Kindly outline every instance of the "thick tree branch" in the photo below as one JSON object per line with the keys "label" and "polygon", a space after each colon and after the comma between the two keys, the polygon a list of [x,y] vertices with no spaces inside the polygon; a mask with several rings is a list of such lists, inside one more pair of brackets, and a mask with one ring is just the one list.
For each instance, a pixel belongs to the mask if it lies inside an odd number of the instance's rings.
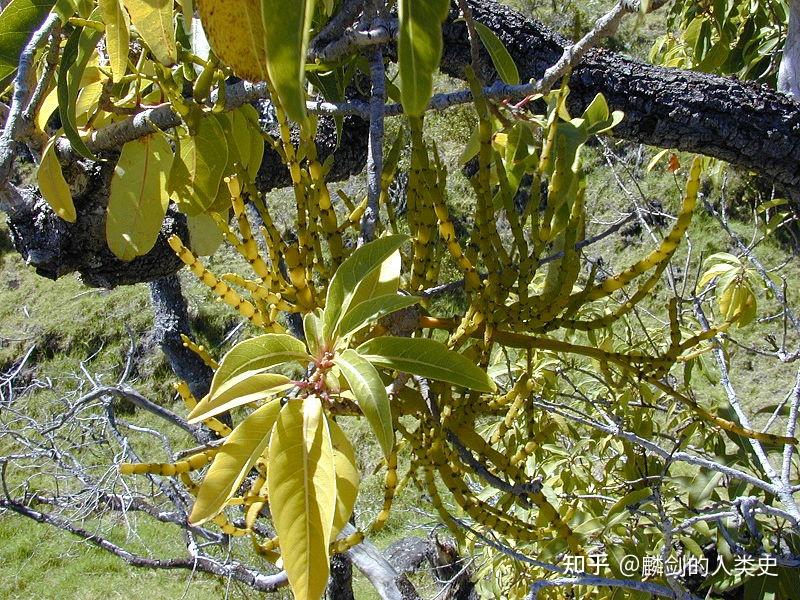
{"label": "thick tree branch", "polygon": [[[639,143],[694,152],[718,158],[769,177],[796,200],[800,198],[800,106],[786,95],[768,88],[708,74],[651,66],[599,48],[586,51],[584,59],[573,71],[569,81],[571,92],[567,103],[572,114],[580,114],[599,92],[605,96],[611,109],[624,111],[626,119],[613,130],[615,136]],[[568,42],[536,21],[528,20],[518,13],[492,0],[468,0],[475,19],[492,29],[501,39],[515,60],[523,80],[537,80],[562,57]],[[469,58],[469,44],[465,24],[457,21],[457,11],[453,10],[444,28],[445,49],[441,68],[450,75],[462,77]],[[495,77],[489,58],[484,59],[484,81],[491,81]]]}

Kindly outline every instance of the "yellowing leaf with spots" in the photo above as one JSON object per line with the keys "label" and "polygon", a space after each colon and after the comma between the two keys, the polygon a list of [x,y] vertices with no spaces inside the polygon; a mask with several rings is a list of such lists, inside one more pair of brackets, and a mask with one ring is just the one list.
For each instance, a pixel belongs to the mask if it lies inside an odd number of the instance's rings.
{"label": "yellowing leaf with spots", "polygon": [[273,427],[280,411],[280,402],[272,401],[257,409],[234,429],[220,448],[200,487],[189,520],[191,524],[198,525],[214,517],[222,511],[226,503],[238,489],[245,477],[268,446]]}
{"label": "yellowing leaf with spots", "polygon": [[39,188],[43,197],[58,216],[66,221],[74,223],[76,219],[76,211],[69,187],[64,177],[55,149],[54,144],[56,137],[47,142],[37,174]]}
{"label": "yellowing leaf with spots", "polygon": [[232,69],[237,76],[252,81],[267,81],[267,69],[266,52],[261,10],[261,0],[198,0],[197,5],[201,20],[210,45],[217,57]]}
{"label": "yellowing leaf with spots", "polygon": [[127,143],[123,148],[112,178],[106,225],[106,237],[110,249],[120,260],[129,261],[150,251],[156,242],[168,205],[167,176],[173,160],[172,150],[164,135],[157,133]]}
{"label": "yellowing leaf with spots", "polygon": [[335,458],[329,426],[318,397],[290,400],[283,408],[275,425],[269,445],[268,495],[275,529],[278,536],[283,564],[295,597],[299,600],[318,600],[326,589],[329,571],[329,552],[337,500]]}
{"label": "yellowing leaf with spots", "polygon": [[122,0],[127,9],[134,27],[158,61],[167,66],[173,65],[177,60],[177,51],[173,18],[173,0]]}

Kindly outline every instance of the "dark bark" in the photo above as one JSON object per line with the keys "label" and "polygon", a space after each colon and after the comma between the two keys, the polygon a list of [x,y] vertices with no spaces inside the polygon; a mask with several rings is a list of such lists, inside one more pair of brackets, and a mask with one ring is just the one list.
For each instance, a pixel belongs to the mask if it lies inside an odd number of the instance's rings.
{"label": "dark bark", "polygon": [[352,579],[353,569],[352,560],[345,554],[337,554],[331,557],[330,566],[330,576],[326,592],[326,596],[327,600],[355,600],[352,584]]}
{"label": "dark bark", "polygon": [[[627,118],[613,131],[620,138],[656,146],[690,151],[716,157],[769,177],[781,190],[800,204],[800,105],[779,92],[721,77],[648,65],[596,48],[574,70],[570,80],[569,110],[578,115],[599,92],[604,94],[612,108],[624,111]],[[63,223],[49,210],[34,189],[23,192],[31,199],[29,212],[11,217],[12,236],[18,251],[43,275],[53,278],[78,271],[88,285],[108,287],[153,280],[174,272],[181,266],[164,240],[171,232],[186,236],[181,216],[172,213],[166,222],[159,242],[150,254],[127,264],[116,260],[106,248],[104,215],[111,167],[92,165],[83,170],[73,164],[67,178],[75,185],[79,222],[74,225]],[[491,0],[469,0],[475,18],[490,27],[502,40],[517,63],[523,80],[539,77],[561,54],[568,42],[539,23],[528,20],[512,10]],[[367,124],[352,117],[345,122],[342,141],[335,154],[330,180],[340,180],[362,170],[366,156]],[[461,78],[470,55],[465,27],[454,10],[443,28],[445,47],[441,70]],[[289,184],[286,170],[269,147],[256,184],[263,191]],[[320,130],[320,154],[324,160],[335,147],[335,128],[332,121],[323,121]],[[485,56],[480,71],[487,84],[494,77],[490,61]]]}
{"label": "dark bark", "polygon": [[193,395],[197,398],[201,398],[208,392],[214,372],[193,352],[183,345],[181,334],[190,335],[190,325],[186,302],[181,289],[180,278],[175,274],[154,280],[150,284],[151,299],[154,316],[154,332],[155,338],[168,360],[175,375],[187,383]]}
{"label": "dark bark", "polygon": [[[76,271],[87,286],[107,288],[152,281],[175,273],[183,266],[166,241],[175,233],[188,244],[188,234],[184,217],[171,207],[155,246],[147,255],[128,262],[119,261],[108,248],[105,239],[105,217],[115,157],[109,157],[109,162],[88,164],[84,161],[78,161],[64,168],[64,175],[70,185],[77,212],[77,223],[68,223],[57,217],[35,188],[23,188],[27,209],[9,216],[8,221],[14,247],[41,276],[56,279]],[[343,180],[361,171],[366,161],[367,125],[359,118],[346,118],[342,142],[337,146],[336,129],[332,118],[320,119],[317,138],[319,154],[322,161],[332,154],[336,157],[329,176],[330,181]],[[257,180],[258,188],[264,192],[291,184],[288,172],[275,151],[266,143],[266,151]]]}
{"label": "dark bark", "polygon": [[182,265],[165,240],[174,232],[184,239],[188,239],[185,218],[175,210],[169,211],[156,244],[151,252],[130,262],[122,262],[112,254],[105,241],[105,211],[107,204],[112,168],[105,165],[93,165],[86,169],[81,162],[64,171],[71,186],[77,214],[76,223],[68,223],[55,215],[37,191],[30,189],[23,190],[28,200],[25,210],[9,217],[8,222],[12,241],[17,251],[40,275],[54,280],[73,272],[79,272],[84,282],[89,286],[111,288],[155,279],[175,273]]}
{"label": "dark bark", "polygon": [[[569,80],[570,92],[568,103],[571,114],[579,115],[598,93],[602,93],[612,109],[624,111],[625,119],[614,131],[615,136],[635,142],[699,153],[721,159],[769,177],[787,194],[800,202],[800,106],[789,97],[772,89],[718,76],[645,64],[602,49],[594,49],[574,70]],[[490,0],[469,0],[474,18],[491,28],[505,44],[518,66],[522,80],[537,79],[560,57],[567,42],[538,22],[526,19],[511,9]],[[442,70],[456,77],[462,77],[470,56],[466,28],[463,22],[455,21],[456,11],[452,11],[444,30],[445,49],[442,62]],[[490,60],[485,58],[481,70],[484,81],[489,82],[494,78]]]}

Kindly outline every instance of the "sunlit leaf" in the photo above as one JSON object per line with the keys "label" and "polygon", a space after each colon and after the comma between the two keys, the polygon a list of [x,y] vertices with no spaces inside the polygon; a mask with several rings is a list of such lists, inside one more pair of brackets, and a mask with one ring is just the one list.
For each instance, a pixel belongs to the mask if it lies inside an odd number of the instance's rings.
{"label": "sunlit leaf", "polygon": [[299,340],[291,336],[283,334],[267,334],[240,342],[229,351],[223,358],[214,376],[209,394],[214,395],[224,383],[243,373],[262,371],[274,366],[288,362],[295,361],[304,365],[312,360],[306,351],[305,345]]}
{"label": "sunlit leaf", "polygon": [[189,423],[196,423],[244,405],[262,400],[280,393],[292,387],[291,380],[287,377],[279,374],[247,371],[229,379],[218,388],[214,394],[210,394],[198,403],[188,416]]}
{"label": "sunlit leaf", "polygon": [[403,296],[394,294],[372,298],[353,306],[341,320],[338,329],[338,335],[343,337],[355,332],[385,316],[418,303],[420,298],[413,296]]}
{"label": "sunlit leaf", "polygon": [[[393,255],[397,250],[408,238],[401,235],[395,235],[381,238],[359,248],[338,268],[329,285],[327,295],[323,323],[323,335],[329,343],[333,341],[336,335],[338,324],[342,316],[350,309],[352,301],[357,289],[363,280],[371,273],[380,267],[385,260]],[[378,289],[377,284],[373,284],[373,289]]]}
{"label": "sunlit leaf", "polygon": [[319,399],[313,396],[303,399],[289,400],[279,414],[269,445],[268,493],[274,526],[278,536],[283,564],[295,597],[300,600],[315,600],[320,599],[327,585],[329,569],[329,547],[337,504],[335,458],[328,424]]}
{"label": "sunlit leaf", "polygon": [[111,181],[106,228],[106,237],[111,250],[120,260],[129,261],[150,251],[156,242],[168,206],[167,177],[173,158],[172,148],[160,132],[129,142],[123,147]]}
{"label": "sunlit leaf", "polygon": [[334,454],[336,481],[337,500],[332,532],[333,539],[346,524],[352,515],[358,492],[360,479],[354,448],[342,430],[334,420],[328,420]]}
{"label": "sunlit leaf", "polygon": [[409,373],[436,380],[447,382],[479,391],[492,392],[497,388],[485,372],[464,356],[447,348],[444,344],[427,338],[411,338],[383,336],[368,341],[357,348],[358,354],[375,365]]}
{"label": "sunlit leaf", "polygon": [[385,456],[389,456],[393,449],[395,439],[393,430],[391,409],[388,396],[384,385],[375,367],[353,350],[348,348],[334,359],[335,364],[340,368],[358,404],[376,436]]}
{"label": "sunlit leaf", "polygon": [[257,409],[235,428],[220,448],[200,486],[196,500],[189,518],[189,522],[196,525],[201,524],[219,514],[227,502],[238,489],[244,478],[268,446],[270,439],[270,434],[281,409],[280,402],[273,401]]}

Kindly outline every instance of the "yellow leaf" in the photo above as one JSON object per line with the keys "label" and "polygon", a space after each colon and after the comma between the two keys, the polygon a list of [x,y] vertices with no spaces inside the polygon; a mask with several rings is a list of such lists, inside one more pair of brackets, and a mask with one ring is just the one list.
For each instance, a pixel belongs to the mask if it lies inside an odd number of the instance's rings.
{"label": "yellow leaf", "polygon": [[329,548],[336,507],[336,484],[335,461],[329,428],[319,398],[309,397],[289,401],[282,409],[269,444],[269,462],[268,493],[275,528],[278,535],[282,559],[296,600],[318,600],[325,591],[329,572]]}
{"label": "yellow leaf", "polygon": [[216,116],[210,115],[200,120],[196,130],[190,138],[180,138],[180,159],[175,162],[169,177],[170,190],[184,213],[191,215],[203,213],[211,207],[217,197],[228,160],[228,149],[224,130]]}
{"label": "yellow leaf", "polygon": [[66,221],[73,223],[76,221],[76,211],[69,187],[63,175],[59,161],[55,151],[55,137],[46,145],[37,174],[38,184],[43,197],[58,216]]}
{"label": "yellow leaf", "polygon": [[112,75],[114,83],[118,83],[127,71],[130,37],[128,24],[123,10],[118,0],[100,0],[99,3],[103,20],[106,27],[106,41]]}
{"label": "yellow leaf", "polygon": [[287,377],[279,374],[255,372],[250,371],[241,374],[227,381],[212,395],[206,396],[192,411],[189,416],[189,423],[196,423],[243,405],[261,400],[292,387],[291,380]]}
{"label": "yellow leaf", "polygon": [[267,81],[266,52],[260,0],[198,0],[197,4],[200,17],[210,45],[217,57],[232,69],[237,76],[252,81]]}
{"label": "yellow leaf", "polygon": [[106,226],[106,235],[109,246],[113,253],[122,260],[129,261],[150,251],[156,242],[168,206],[169,196],[166,187],[166,180],[173,158],[171,147],[161,133],[149,135],[125,144],[112,177]]}
{"label": "yellow leaf", "polygon": [[170,66],[177,62],[177,52],[173,19],[173,0],[122,0],[129,13],[132,23],[157,60],[165,65]]}
{"label": "yellow leaf", "polygon": [[104,81],[99,81],[83,86],[80,92],[75,106],[76,122],[79,127],[85,127],[93,113],[98,109],[98,103],[101,97],[104,85]]}
{"label": "yellow leaf", "polygon": [[272,367],[288,362],[295,361],[305,365],[313,359],[307,355],[305,345],[299,340],[291,336],[283,334],[265,334],[239,343],[230,350],[223,358],[213,377],[210,393],[215,395],[225,383],[241,374],[248,372],[262,372]]}
{"label": "yellow leaf", "polygon": [[349,520],[353,511],[359,488],[360,477],[353,447],[349,440],[336,422],[329,420],[329,426],[334,454],[336,481],[336,507],[331,538],[335,538]]}
{"label": "yellow leaf", "polygon": [[257,409],[233,430],[219,450],[198,491],[198,495],[189,518],[189,523],[197,525],[211,519],[222,511],[226,503],[238,489],[245,477],[269,444],[270,435],[280,411],[280,402],[273,401]]}

